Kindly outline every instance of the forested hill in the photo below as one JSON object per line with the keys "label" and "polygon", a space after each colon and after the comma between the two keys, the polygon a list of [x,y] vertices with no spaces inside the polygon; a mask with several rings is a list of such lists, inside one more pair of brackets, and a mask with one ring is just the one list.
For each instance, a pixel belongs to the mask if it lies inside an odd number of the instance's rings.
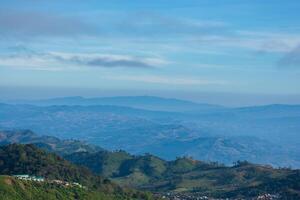
{"label": "forested hill", "polygon": [[255,197],[261,194],[268,193],[279,194],[283,197],[289,199],[300,199],[300,170],[293,170],[285,168],[278,169],[267,166],[252,164],[245,161],[239,161],[233,167],[226,166],[216,163],[208,163],[199,161],[186,157],[178,158],[173,161],[166,161],[155,156],[149,154],[142,156],[133,156],[123,151],[116,152],[80,153],[75,153],[65,157],[72,162],[89,168],[96,173],[109,177],[118,183],[122,185],[145,189],[157,192],[175,192],[196,193],[199,195],[205,195],[213,197],[224,198]]}
{"label": "forested hill", "polygon": [[[52,153],[47,153],[43,150],[39,149],[33,145],[29,144],[25,145],[15,144],[0,147],[0,175],[8,175],[25,174],[45,177],[48,180],[58,180],[72,182],[76,182],[88,188],[91,192],[95,192],[101,194],[106,194],[110,196],[123,199],[130,198],[134,199],[133,197],[140,199],[148,199],[147,193],[139,192],[122,188],[108,180],[95,175],[86,168],[77,166]],[[0,188],[1,192],[4,188]]]}

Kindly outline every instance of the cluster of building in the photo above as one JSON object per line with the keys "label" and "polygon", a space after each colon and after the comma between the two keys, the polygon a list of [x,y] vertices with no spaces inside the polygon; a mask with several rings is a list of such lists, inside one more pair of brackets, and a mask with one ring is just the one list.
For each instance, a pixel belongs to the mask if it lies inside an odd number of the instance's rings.
{"label": "cluster of building", "polygon": [[[169,192],[167,193],[163,194],[165,195],[159,196],[163,199],[170,200],[217,200],[217,199],[211,198],[207,197],[209,196],[204,196],[199,194],[187,193],[173,193]],[[218,199],[218,200],[222,200],[220,199]]]}
{"label": "cluster of building", "polygon": [[77,187],[86,189],[86,187],[81,185],[82,184],[80,184],[76,182],[70,182],[59,180],[50,180],[47,182],[52,183],[65,186],[66,187],[68,187],[77,186]]}
{"label": "cluster of building", "polygon": [[34,181],[40,182],[44,182],[46,180],[42,177],[38,176],[31,176],[26,174],[24,175],[14,175],[14,177],[21,180]]}
{"label": "cluster of building", "polygon": [[258,195],[257,200],[275,200],[280,199],[280,195],[274,194],[264,194],[259,196]]}
{"label": "cluster of building", "polygon": [[[76,182],[70,182],[59,180],[47,180],[47,183],[50,183],[60,185],[67,187],[77,186],[76,187],[87,189],[86,188],[86,187]],[[13,175],[13,177],[17,178],[17,179],[29,181],[44,182],[45,180],[45,178],[38,176],[33,176],[25,174],[23,175]]]}
{"label": "cluster of building", "polygon": [[[166,193],[162,195],[157,195],[161,198],[167,200],[236,200],[238,199],[232,198],[214,198],[206,196],[196,193],[175,193],[169,192],[171,193]],[[280,195],[274,194],[263,194],[256,197],[248,198],[246,199],[257,200],[276,200],[280,199]],[[239,200],[241,199],[239,198],[238,198]]]}

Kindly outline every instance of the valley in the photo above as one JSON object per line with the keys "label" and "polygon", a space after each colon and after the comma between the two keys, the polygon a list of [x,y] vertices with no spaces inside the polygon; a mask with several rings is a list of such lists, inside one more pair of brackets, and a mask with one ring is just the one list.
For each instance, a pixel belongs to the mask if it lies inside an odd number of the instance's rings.
{"label": "valley", "polygon": [[[196,159],[208,161],[215,161],[227,164],[231,164],[238,160],[247,160],[251,162],[284,167],[300,167],[299,153],[300,107],[288,105],[275,105],[239,108],[228,108],[219,106],[198,104],[185,101],[175,104],[176,100],[163,99],[155,98],[155,104],[147,96],[144,104],[143,97],[129,98],[122,97],[121,101],[117,96],[110,105],[91,105],[99,102],[93,99],[69,98],[37,102],[30,102],[37,105],[11,104],[0,104],[0,126],[1,130],[12,129],[30,129],[42,135],[48,135],[66,139],[78,139],[111,150],[123,149],[133,154],[151,153],[168,160],[174,159],[178,156],[191,156]],[[145,110],[148,106],[158,109],[159,99],[164,106],[169,101],[169,105],[177,106],[181,112],[160,111]],[[141,102],[135,107],[119,107],[125,103],[129,105],[134,105],[137,101]],[[52,105],[52,103],[65,104],[67,105]],[[194,112],[190,109],[194,106]],[[200,106],[202,110],[197,110]]]}

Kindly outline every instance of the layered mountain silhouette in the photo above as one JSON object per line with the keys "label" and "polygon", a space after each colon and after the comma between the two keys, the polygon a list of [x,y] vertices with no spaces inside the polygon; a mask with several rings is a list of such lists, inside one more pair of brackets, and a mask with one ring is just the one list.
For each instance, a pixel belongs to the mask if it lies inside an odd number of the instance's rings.
{"label": "layered mountain silhouette", "polygon": [[[31,105],[13,104],[0,104],[0,129],[30,129],[40,134],[60,137],[66,139],[79,139],[112,150],[122,149],[134,154],[150,153],[168,160],[174,159],[179,156],[191,156],[197,159],[208,161],[215,161],[230,164],[238,160],[247,160],[251,162],[286,167],[300,167],[299,155],[300,151],[299,135],[300,127],[300,105],[272,105],[238,108],[226,108],[212,105],[205,110],[182,111],[186,105],[199,106],[195,103],[177,100],[164,99],[152,97],[116,97],[108,98],[113,105],[97,105],[102,102],[96,98],[94,106],[91,102],[84,105],[74,105],[95,100],[76,97],[51,100],[43,100],[43,106]],[[177,103],[172,112],[147,110],[135,107],[138,103],[146,108],[153,101],[160,106],[173,102]],[[55,103],[69,105],[51,105]],[[149,99],[144,101],[139,99]],[[127,107],[121,106],[127,104]]]}
{"label": "layered mountain silhouette", "polygon": [[[116,185],[115,182],[124,187],[132,187],[141,190],[147,190],[164,194],[164,192],[184,193],[202,195],[221,198],[243,198],[255,197],[261,194],[269,193],[278,195],[283,198],[291,199],[295,199],[299,198],[300,171],[286,168],[273,168],[270,166],[252,164],[246,161],[238,161],[232,166],[227,166],[217,163],[199,161],[189,157],[181,157],[171,161],[167,161],[155,156],[148,154],[136,156],[120,150],[112,152],[93,146],[82,151],[75,148],[71,152],[70,148],[66,148],[66,152],[62,149],[48,148],[54,138],[59,143],[66,142],[53,137],[51,140],[44,139],[45,143],[39,142],[35,144],[28,144],[24,145],[16,144],[8,144],[7,139],[4,146],[0,147],[0,174],[6,175],[21,174],[32,174],[41,176],[51,179],[59,179],[72,182],[78,182],[92,189],[93,194],[109,194],[114,198],[119,195],[132,198],[151,198],[150,194],[126,189]],[[8,133],[2,132],[2,139],[7,134],[10,138],[21,138],[22,131],[18,131],[14,135],[12,131]],[[30,137],[33,137],[33,142],[38,140],[36,135],[27,131],[23,131],[26,138],[26,143],[30,143]],[[1,186],[1,181],[6,177],[0,177],[0,191],[4,190]],[[55,155],[55,151],[63,156],[62,157]],[[20,184],[14,180],[10,180],[16,184]],[[22,144],[22,138],[18,141]],[[40,138],[47,138],[43,136]]]}

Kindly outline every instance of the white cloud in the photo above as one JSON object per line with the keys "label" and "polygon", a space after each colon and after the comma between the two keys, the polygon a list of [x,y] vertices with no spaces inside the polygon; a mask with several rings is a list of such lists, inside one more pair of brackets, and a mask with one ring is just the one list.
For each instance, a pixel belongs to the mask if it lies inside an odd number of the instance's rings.
{"label": "white cloud", "polygon": [[272,53],[285,53],[290,51],[296,47],[300,44],[300,34],[285,33],[279,32],[270,32],[258,31],[232,30],[230,34],[214,33],[210,35],[194,36],[186,41],[193,45],[196,44],[201,45],[206,48],[215,48],[220,50],[218,51],[224,51],[229,50],[240,49]]}
{"label": "white cloud", "polygon": [[242,36],[243,41],[248,41],[249,48],[253,47],[252,48],[268,52],[288,52],[290,51],[299,45],[300,41],[300,34],[290,33],[277,32],[251,31],[238,31],[237,33]]}
{"label": "white cloud", "polygon": [[224,85],[229,83],[227,81],[217,80],[211,80],[198,78],[192,77],[170,77],[164,76],[144,75],[134,76],[132,75],[125,75],[121,76],[116,76],[106,77],[109,79],[119,80],[130,81],[140,82],[158,84],[177,85],[193,86],[210,85]]}
{"label": "white cloud", "polygon": [[129,55],[107,54],[98,54],[76,53],[55,52],[39,53],[29,50],[25,52],[20,52],[16,54],[0,55],[0,66],[12,67],[18,69],[43,70],[75,70],[97,68],[95,67],[106,68],[123,67],[130,68],[154,68],[163,66],[169,64],[169,62],[159,57],[138,57]]}

